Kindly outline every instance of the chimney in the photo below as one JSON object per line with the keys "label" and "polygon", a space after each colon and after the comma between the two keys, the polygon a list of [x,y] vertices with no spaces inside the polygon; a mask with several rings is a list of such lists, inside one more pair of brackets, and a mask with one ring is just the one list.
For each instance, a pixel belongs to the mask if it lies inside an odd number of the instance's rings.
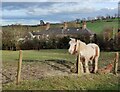
{"label": "chimney", "polygon": [[80,28],[80,23],[77,23],[76,21],[75,26],[76,28]]}
{"label": "chimney", "polygon": [[63,29],[67,29],[68,25],[67,26],[67,22],[64,22],[64,26]]}
{"label": "chimney", "polygon": [[46,30],[49,30],[50,28],[50,23],[48,21],[46,24]]}
{"label": "chimney", "polygon": [[86,29],[86,21],[83,21],[82,24],[82,29]]}

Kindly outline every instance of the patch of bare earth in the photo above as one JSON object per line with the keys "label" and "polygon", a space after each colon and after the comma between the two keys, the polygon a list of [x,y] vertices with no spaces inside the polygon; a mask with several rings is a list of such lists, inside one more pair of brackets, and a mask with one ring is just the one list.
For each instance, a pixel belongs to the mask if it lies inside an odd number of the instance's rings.
{"label": "patch of bare earth", "polygon": [[[70,74],[70,68],[73,64],[67,61],[63,60],[51,60],[39,61],[35,60],[37,61],[31,61],[23,60],[22,67],[21,76],[21,80],[28,80],[33,79],[31,80],[40,79],[44,77],[51,76],[58,76],[56,75],[62,76],[66,76]],[[17,67],[18,63],[17,65],[18,62],[5,62],[3,63],[2,74],[2,80],[3,84],[15,81],[16,79],[17,71]]]}

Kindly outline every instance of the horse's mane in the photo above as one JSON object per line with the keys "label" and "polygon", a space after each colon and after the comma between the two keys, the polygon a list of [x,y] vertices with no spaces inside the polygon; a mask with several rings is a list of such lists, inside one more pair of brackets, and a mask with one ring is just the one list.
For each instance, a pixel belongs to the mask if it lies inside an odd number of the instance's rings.
{"label": "horse's mane", "polygon": [[79,52],[85,49],[86,47],[86,43],[83,42],[79,40],[77,40],[77,43],[76,50]]}

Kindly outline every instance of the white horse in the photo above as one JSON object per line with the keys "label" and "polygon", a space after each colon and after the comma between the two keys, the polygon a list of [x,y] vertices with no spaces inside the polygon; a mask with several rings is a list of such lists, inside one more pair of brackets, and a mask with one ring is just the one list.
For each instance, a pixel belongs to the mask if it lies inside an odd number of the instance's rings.
{"label": "white horse", "polygon": [[[89,60],[93,65],[93,72],[96,73],[98,69],[98,59],[100,55],[100,50],[99,46],[93,43],[90,43],[86,45],[87,44],[79,40],[73,39],[75,38],[71,38],[70,43],[69,41],[70,46],[68,51],[69,51],[70,54],[74,55],[74,54],[78,56],[79,53],[80,55],[80,60],[85,63],[85,71],[86,73],[90,73],[89,70],[89,65],[88,67]],[[83,69],[83,63],[82,65],[82,69],[81,67],[83,73],[84,70]]]}

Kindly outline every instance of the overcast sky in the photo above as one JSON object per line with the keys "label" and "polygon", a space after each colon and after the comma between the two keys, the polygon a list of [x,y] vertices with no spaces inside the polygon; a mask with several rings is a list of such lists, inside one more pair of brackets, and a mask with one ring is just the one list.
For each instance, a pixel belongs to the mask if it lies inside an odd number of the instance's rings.
{"label": "overcast sky", "polygon": [[[118,13],[118,1],[120,0],[77,0],[74,2],[66,2],[62,0],[58,0],[58,2],[53,2],[53,0],[41,0],[45,2],[40,2],[34,2],[36,1],[34,0],[32,0],[28,2],[22,2],[24,0],[21,0],[21,2],[16,2],[15,0],[4,0],[4,2],[2,2],[2,25],[15,24],[15,23],[26,24],[39,24],[40,19],[41,20],[44,20],[46,22],[50,22],[54,23],[57,22],[61,22],[75,20],[77,18],[81,18],[79,19],[90,17],[94,17],[99,15],[103,15],[103,16],[107,14],[111,15],[115,15],[113,14]],[[47,2],[50,1],[52,2]],[[62,1],[64,2],[59,2]],[[72,1],[74,0],[70,0]],[[35,1],[33,2],[31,1]]]}

